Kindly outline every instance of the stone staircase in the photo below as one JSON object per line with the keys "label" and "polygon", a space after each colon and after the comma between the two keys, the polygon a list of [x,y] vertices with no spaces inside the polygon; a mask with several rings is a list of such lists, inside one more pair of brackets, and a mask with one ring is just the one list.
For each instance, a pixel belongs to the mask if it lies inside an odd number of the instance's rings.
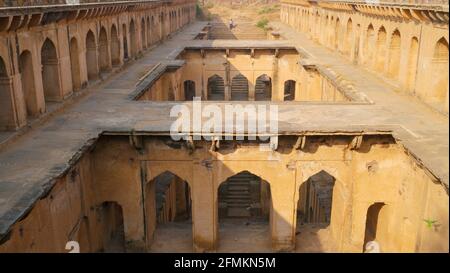
{"label": "stone staircase", "polygon": [[251,187],[250,182],[255,179],[255,176],[249,173],[245,172],[229,178],[226,182],[226,188],[222,193],[221,200],[222,206],[226,208],[226,217],[250,217],[251,215],[252,200],[251,191]]}
{"label": "stone staircase", "polygon": [[230,30],[228,25],[221,22],[213,22],[211,27],[211,31],[208,39],[215,39],[238,40],[263,40],[267,38],[265,31],[260,28],[256,27],[253,23],[243,22],[239,22],[235,23],[236,27]]}
{"label": "stone staircase", "polygon": [[247,80],[244,76],[240,75],[233,78],[231,88],[231,100],[238,101],[247,101],[248,99],[248,89],[249,89]]}

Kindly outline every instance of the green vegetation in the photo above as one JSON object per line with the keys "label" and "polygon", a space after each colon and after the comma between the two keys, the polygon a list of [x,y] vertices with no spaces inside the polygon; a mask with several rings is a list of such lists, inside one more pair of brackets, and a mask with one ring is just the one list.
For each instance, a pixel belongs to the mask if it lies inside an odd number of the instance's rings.
{"label": "green vegetation", "polygon": [[261,9],[258,12],[259,15],[264,14],[270,13],[275,11],[276,9],[273,7],[265,7]]}
{"label": "green vegetation", "polygon": [[260,28],[265,29],[267,25],[269,22],[269,20],[265,18],[264,18],[260,20],[259,20],[256,25],[256,26]]}
{"label": "green vegetation", "polygon": [[425,219],[424,218],[424,222],[426,223],[427,228],[431,228],[430,229],[434,226],[435,226],[435,223],[437,223],[437,220]]}

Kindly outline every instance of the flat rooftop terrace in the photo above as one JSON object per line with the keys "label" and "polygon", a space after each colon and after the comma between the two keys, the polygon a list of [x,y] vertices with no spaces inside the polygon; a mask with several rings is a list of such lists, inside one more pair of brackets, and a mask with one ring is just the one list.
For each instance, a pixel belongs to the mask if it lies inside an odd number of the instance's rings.
{"label": "flat rooftop terrace", "polygon": [[[202,22],[196,22],[183,29],[171,38],[147,53],[141,58],[99,85],[91,87],[83,97],[56,115],[51,116],[41,125],[31,129],[21,136],[14,136],[15,133],[2,133],[4,141],[0,151],[0,235],[4,235],[13,224],[32,207],[36,200],[52,187],[55,179],[66,171],[97,138],[104,134],[120,134],[168,135],[173,118],[168,115],[172,106],[181,103],[191,107],[192,102],[165,102],[133,101],[130,97],[143,74],[159,63],[170,63],[185,46],[196,45],[192,40],[206,25]],[[416,99],[396,92],[391,86],[372,74],[353,65],[342,57],[310,41],[300,34],[293,35],[293,30],[288,27],[280,25],[280,33],[296,39],[278,42],[288,46],[295,44],[309,54],[310,58],[337,71],[370,97],[374,104],[347,105],[330,104],[267,102],[244,102],[251,104],[277,104],[279,109],[279,133],[283,135],[324,134],[340,134],[389,133],[429,170],[448,190],[449,148],[448,137],[449,133],[448,116],[436,112]],[[249,41],[222,41],[219,45],[235,45],[258,44]],[[233,102],[202,102],[203,105],[216,104],[222,107]]]}

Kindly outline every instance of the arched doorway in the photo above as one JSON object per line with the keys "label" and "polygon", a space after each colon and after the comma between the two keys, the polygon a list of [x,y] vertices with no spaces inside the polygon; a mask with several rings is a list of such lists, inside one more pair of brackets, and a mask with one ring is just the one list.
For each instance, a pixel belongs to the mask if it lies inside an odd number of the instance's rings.
{"label": "arched doorway", "polygon": [[264,74],[263,74],[256,79],[255,90],[255,100],[258,101],[270,101],[272,97],[272,86],[271,79],[268,75]]}
{"label": "arched doorway", "polygon": [[363,247],[363,253],[367,243],[371,241],[378,241],[377,238],[377,233],[379,232],[380,228],[380,223],[379,219],[382,218],[381,212],[385,204],[383,203],[378,202],[373,204],[368,208],[366,218],[365,231]]}
{"label": "arched doorway", "polygon": [[345,41],[344,52],[346,55],[350,56],[352,47],[353,29],[352,21],[350,18],[347,22],[346,31]]}
{"label": "arched doorway", "polygon": [[131,56],[132,58],[136,57],[137,52],[136,29],[135,24],[133,20],[131,20],[129,28],[130,36],[131,52]]}
{"label": "arched doorway", "polygon": [[284,84],[284,101],[293,101],[295,98],[295,90],[296,82],[293,80],[286,80]]}
{"label": "arched doorway", "polygon": [[7,71],[5,63],[2,57],[0,55],[0,130],[10,129],[15,128],[15,117],[11,88],[10,78]]}
{"label": "arched doorway", "polygon": [[449,53],[448,42],[445,38],[441,38],[436,44],[434,50],[432,62],[432,66],[429,70],[433,72],[432,83],[432,88],[428,89],[431,91],[427,96],[432,103],[444,104],[448,91],[449,81],[448,83],[449,63]]}
{"label": "arched doorway", "polygon": [[334,37],[334,47],[337,51],[339,49],[340,29],[340,21],[338,17],[336,20],[335,26]]}
{"label": "arched doorway", "polygon": [[302,183],[299,189],[299,197],[297,205],[296,235],[296,243],[297,251],[304,252],[314,252],[323,251],[322,247],[327,247],[322,245],[318,242],[324,238],[328,238],[329,230],[329,226],[331,222],[332,205],[333,197],[333,191],[336,179],[326,171],[323,170],[309,177],[306,181]]}
{"label": "arched doorway", "polygon": [[370,24],[367,29],[366,37],[364,47],[364,62],[365,64],[369,64],[372,60],[373,56],[373,51],[375,40],[374,41],[375,33],[372,24]]}
{"label": "arched doorway", "polygon": [[414,93],[417,69],[419,48],[418,44],[418,40],[416,37],[412,37],[408,56],[407,85],[407,89],[412,93]]}
{"label": "arched doorway", "polygon": [[376,44],[375,69],[378,72],[383,72],[384,70],[386,54],[386,31],[384,27],[382,25],[379,30]]}
{"label": "arched doorway", "polygon": [[184,97],[186,101],[192,101],[195,96],[195,82],[190,80],[186,80],[183,85],[184,87]]}
{"label": "arched doorway", "polygon": [[127,28],[125,24],[124,23],[122,27],[123,43],[123,55],[124,61],[127,61],[129,57],[128,45],[127,32]]}
{"label": "arched doorway", "polygon": [[231,87],[231,100],[236,101],[247,101],[248,99],[249,87],[247,78],[241,74],[238,74],[232,78]]}
{"label": "arched doorway", "polygon": [[146,25],[145,22],[144,18],[142,18],[141,21],[141,45],[143,49],[146,49],[147,47],[146,43],[145,30]]}
{"label": "arched doorway", "polygon": [[110,62],[108,46],[108,42],[106,30],[103,26],[100,31],[99,38],[99,64],[100,72],[106,72],[109,70],[110,66]]}
{"label": "arched doorway", "polygon": [[33,67],[32,56],[30,51],[26,50],[20,54],[19,61],[20,70],[23,93],[25,99],[27,116],[36,116],[40,114],[40,110],[37,101],[37,95],[35,87],[35,81]]}
{"label": "arched doorway", "polygon": [[62,98],[60,90],[59,67],[56,49],[52,41],[47,38],[44,42],[41,49],[42,78],[45,100],[48,101],[58,101]]}
{"label": "arched doorway", "polygon": [[190,188],[188,183],[179,177],[170,172],[164,172],[146,183],[144,196],[145,204],[146,235],[147,241],[147,249],[151,251],[161,252],[192,251],[192,231],[191,210],[192,206]]}
{"label": "arched doorway", "polygon": [[121,206],[116,202],[105,202],[100,205],[99,213],[97,218],[98,220],[97,226],[99,226],[101,231],[103,231],[98,234],[102,234],[101,242],[102,248],[98,251],[107,253],[120,252],[125,252],[125,241],[124,230],[123,211]]}
{"label": "arched doorway", "polygon": [[272,204],[270,184],[259,177],[247,171],[244,171],[230,177],[225,181],[221,183],[218,189],[218,210],[219,232],[219,251],[235,251],[242,247],[250,251],[262,251],[271,249],[271,245],[270,222],[272,210]]}
{"label": "arched doorway", "polygon": [[98,77],[98,71],[97,54],[97,50],[96,46],[95,37],[92,31],[90,30],[89,30],[86,37],[86,60],[88,76],[88,80],[96,80]]}
{"label": "arched doorway", "polygon": [[389,49],[389,58],[388,75],[390,78],[397,79],[399,74],[400,63],[401,53],[401,38],[399,30],[395,30],[392,35],[390,44]]}
{"label": "arched doorway", "polygon": [[116,26],[114,25],[112,25],[111,30],[111,54],[112,64],[113,66],[117,66],[120,65],[120,43]]}
{"label": "arched doorway", "polygon": [[224,86],[224,82],[223,78],[217,75],[214,75],[208,78],[207,91],[208,92],[207,97],[208,100],[223,100],[225,99]]}
{"label": "arched doorway", "polygon": [[147,17],[147,24],[146,22],[147,28],[147,40],[146,40],[148,48],[151,44],[151,26],[150,19],[151,18]]}
{"label": "arched doorway", "polygon": [[78,42],[74,36],[70,41],[69,47],[70,49],[70,58],[71,66],[72,84],[73,90],[76,91],[81,89],[81,81],[80,74],[79,55]]}

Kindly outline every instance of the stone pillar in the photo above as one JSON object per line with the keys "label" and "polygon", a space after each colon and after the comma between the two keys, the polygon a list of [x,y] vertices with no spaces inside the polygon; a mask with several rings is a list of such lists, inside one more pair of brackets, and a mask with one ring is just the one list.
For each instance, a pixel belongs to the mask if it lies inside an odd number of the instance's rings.
{"label": "stone pillar", "polygon": [[224,88],[224,99],[225,101],[229,101],[231,98],[231,83],[230,66],[230,65],[227,59],[227,63],[225,66],[225,71]]}
{"label": "stone pillar", "polygon": [[278,60],[277,52],[275,52],[272,68],[273,73],[272,76],[272,101],[283,101],[283,95],[284,87],[282,83],[281,82],[281,86],[279,82],[278,69],[278,64],[279,58]]}
{"label": "stone pillar", "polygon": [[217,199],[217,192],[214,186],[213,179],[212,170],[208,163],[205,163],[205,160],[194,160],[193,165],[192,211],[193,233],[193,248],[195,252],[202,252],[210,250],[214,250],[217,246],[217,240],[218,228],[216,218],[217,216],[215,211]]}
{"label": "stone pillar", "polygon": [[[271,227],[272,249],[275,251],[289,251],[295,248],[295,215],[296,211],[295,207],[294,196],[297,191],[295,173],[295,168],[287,167],[280,170],[276,168],[275,164],[272,166],[268,166],[268,169],[272,169],[276,172],[271,175],[270,183],[272,202],[272,206],[270,223]],[[290,164],[283,164],[283,166],[287,166]]]}

